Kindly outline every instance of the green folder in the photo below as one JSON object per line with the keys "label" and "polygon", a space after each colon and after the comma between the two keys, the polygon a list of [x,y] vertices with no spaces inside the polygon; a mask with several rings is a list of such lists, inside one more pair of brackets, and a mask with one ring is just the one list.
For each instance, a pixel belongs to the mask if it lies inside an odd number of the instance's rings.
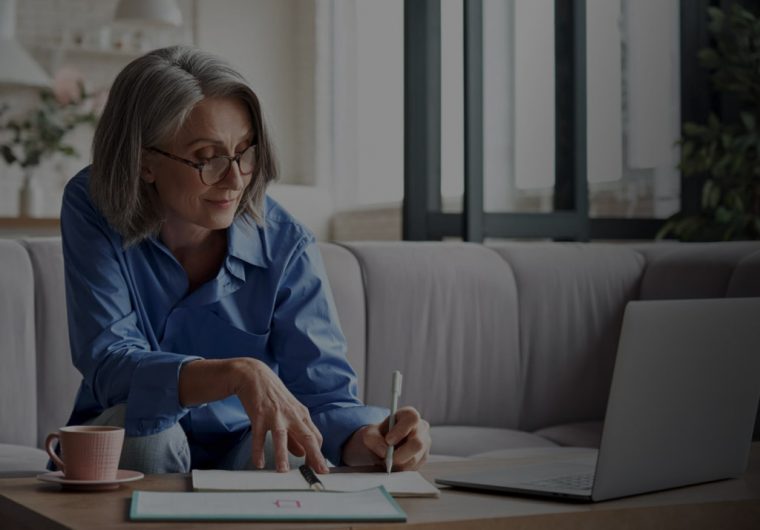
{"label": "green folder", "polygon": [[371,489],[352,492],[325,492],[308,490],[286,491],[224,492],[170,492],[134,491],[131,499],[130,519],[136,521],[162,520],[253,521],[370,521],[406,522],[406,514],[383,486]]}

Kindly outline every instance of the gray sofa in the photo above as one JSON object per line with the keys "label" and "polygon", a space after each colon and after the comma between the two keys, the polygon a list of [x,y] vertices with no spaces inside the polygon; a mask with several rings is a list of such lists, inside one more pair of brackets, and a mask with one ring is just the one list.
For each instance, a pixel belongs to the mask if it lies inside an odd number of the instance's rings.
{"label": "gray sofa", "polygon": [[[738,296],[760,296],[760,243],[646,244],[505,243],[488,246],[463,243],[319,243],[349,346],[349,358],[360,376],[362,397],[369,403],[387,406],[391,370],[402,369],[405,383],[402,404],[414,404],[433,425],[433,453],[438,459],[501,455],[505,450],[598,446],[623,310],[628,300]],[[0,240],[0,476],[42,471],[47,458],[40,448],[46,435],[66,422],[80,378],[69,359],[60,239]]]}

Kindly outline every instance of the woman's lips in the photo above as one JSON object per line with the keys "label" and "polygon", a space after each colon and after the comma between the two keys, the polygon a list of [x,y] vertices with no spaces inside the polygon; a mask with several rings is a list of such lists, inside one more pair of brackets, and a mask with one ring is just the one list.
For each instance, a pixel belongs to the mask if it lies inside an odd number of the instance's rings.
{"label": "woman's lips", "polygon": [[228,208],[234,205],[236,201],[234,200],[236,199],[230,199],[214,200],[208,199],[206,200],[214,206],[221,208]]}

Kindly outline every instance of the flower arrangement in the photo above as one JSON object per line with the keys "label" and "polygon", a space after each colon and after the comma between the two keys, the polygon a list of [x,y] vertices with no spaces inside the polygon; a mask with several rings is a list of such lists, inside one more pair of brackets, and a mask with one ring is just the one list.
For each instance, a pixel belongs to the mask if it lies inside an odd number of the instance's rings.
{"label": "flower arrangement", "polygon": [[79,154],[74,146],[66,143],[66,135],[80,124],[96,124],[98,117],[98,108],[103,94],[88,92],[81,78],[73,69],[65,68],[56,73],[53,88],[40,90],[39,95],[39,105],[20,116],[2,120],[11,108],[8,103],[0,103],[0,155],[9,166],[17,165],[26,171],[39,165],[44,159],[57,153],[74,158]]}

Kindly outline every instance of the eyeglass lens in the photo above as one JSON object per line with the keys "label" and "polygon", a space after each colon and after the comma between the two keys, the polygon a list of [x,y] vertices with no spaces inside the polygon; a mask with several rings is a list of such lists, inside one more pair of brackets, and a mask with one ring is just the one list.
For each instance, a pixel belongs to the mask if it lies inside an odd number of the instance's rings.
{"label": "eyeglass lens", "polygon": [[[202,179],[206,185],[210,185],[214,184],[222,180],[229,170],[232,162],[231,158],[221,157],[212,157],[202,169]],[[255,158],[255,145],[251,145],[240,155],[239,162],[239,167],[241,174],[247,175],[253,171]]]}

